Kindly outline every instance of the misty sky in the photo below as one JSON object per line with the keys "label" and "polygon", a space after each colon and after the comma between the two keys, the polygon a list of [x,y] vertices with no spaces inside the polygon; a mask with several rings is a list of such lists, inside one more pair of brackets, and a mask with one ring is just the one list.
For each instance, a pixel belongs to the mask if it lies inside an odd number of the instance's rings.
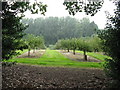
{"label": "misty sky", "polygon": [[85,15],[84,11],[82,14],[81,12],[76,14],[75,16],[69,15],[68,11],[66,9],[65,11],[65,6],[63,4],[64,0],[41,0],[45,5],[46,3],[48,7],[47,8],[47,13],[46,11],[45,16],[39,14],[33,15],[30,14],[30,12],[26,12],[25,14],[27,18],[31,18],[46,17],[51,17],[49,16],[58,17],[63,17],[68,16],[73,17],[78,19],[82,19],[83,17],[87,17],[91,20],[89,21],[94,21],[98,26],[101,30],[102,29],[105,27],[106,21],[107,20],[106,17],[105,11],[109,11],[111,15],[112,13],[113,15],[115,7],[113,3],[112,2],[108,0],[103,0],[105,1],[102,8],[101,9],[96,15],[91,17],[90,15]]}

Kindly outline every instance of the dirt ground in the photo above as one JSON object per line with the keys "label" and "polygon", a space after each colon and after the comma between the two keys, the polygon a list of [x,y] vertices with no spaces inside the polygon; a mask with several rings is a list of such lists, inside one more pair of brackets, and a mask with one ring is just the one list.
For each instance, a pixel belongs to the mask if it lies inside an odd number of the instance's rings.
{"label": "dirt ground", "polygon": [[30,88],[27,90],[33,89],[31,90],[39,88],[40,89],[50,89],[52,90],[57,88],[61,88],[66,90],[72,88],[72,90],[76,90],[83,88],[96,88],[100,89],[107,88],[107,82],[109,82],[109,79],[107,79],[103,71],[104,70],[98,69],[88,69],[76,68],[58,67],[50,67],[34,66],[18,64],[10,67],[3,67],[2,73],[3,81],[2,79],[3,89],[11,90],[9,89],[12,88],[18,88],[15,90],[17,90],[21,88]]}
{"label": "dirt ground", "polygon": [[42,56],[45,52],[45,50],[35,50],[35,51],[34,53],[32,49],[30,52],[30,56],[28,57],[28,52],[26,52],[16,57],[18,58],[40,58],[40,56]]}
{"label": "dirt ground", "polygon": [[68,58],[72,60],[80,61],[81,62],[101,62],[101,61],[92,57],[88,56],[87,55],[87,59],[89,60],[85,61],[84,58],[83,54],[77,53],[74,55],[73,52],[69,52],[61,50],[62,51],[58,51],[67,57]]}
{"label": "dirt ground", "polygon": [[[67,67],[45,67],[45,66],[43,67],[43,66],[37,66],[37,65],[25,65],[25,64],[18,64],[13,66],[14,66],[8,67],[7,66],[2,68],[2,87],[3,87],[3,89],[7,89],[7,90],[10,90],[11,88],[13,89],[13,88],[17,88],[16,90],[18,90],[18,89],[33,90],[33,89],[51,89],[51,90],[55,89],[58,90],[60,87],[61,89],[69,90],[69,89],[72,89],[72,90],[78,90],[79,89],[88,88],[97,89],[104,89],[104,88],[107,88],[108,86],[107,83],[110,82],[110,79],[109,79],[105,76],[105,73],[103,72],[103,70],[100,69],[67,68]],[[79,61],[83,61],[83,55],[80,54],[79,53],[76,53],[76,55],[73,55],[72,52],[69,53],[66,53],[66,52],[61,52],[64,55],[73,60],[79,60]],[[33,51],[31,51],[31,57],[29,57],[29,58],[38,58],[45,53],[45,50],[41,50],[39,51],[37,50],[34,54]],[[18,56],[18,58],[28,58],[28,56],[27,55],[28,53],[27,52],[19,56]],[[96,61],[97,62],[97,60],[90,57],[88,57],[88,59],[89,61]]]}

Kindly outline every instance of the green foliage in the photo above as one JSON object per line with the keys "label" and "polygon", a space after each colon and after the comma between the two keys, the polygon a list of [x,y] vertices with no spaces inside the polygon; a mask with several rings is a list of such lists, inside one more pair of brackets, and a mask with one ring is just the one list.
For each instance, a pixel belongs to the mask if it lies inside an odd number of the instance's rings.
{"label": "green foliage", "polygon": [[24,35],[24,40],[26,45],[28,49],[28,56],[30,56],[30,52],[32,48],[33,49],[33,53],[35,53],[35,50],[38,49],[45,49],[44,41],[43,37],[37,36],[31,35],[33,34],[29,34],[25,36]]}
{"label": "green foliage", "polygon": [[90,38],[89,37],[87,41],[90,46],[90,47],[92,50],[90,51],[97,52],[101,52],[103,47],[102,42],[102,41],[98,36],[94,36]]}
{"label": "green foliage", "polygon": [[71,39],[64,39],[62,40],[61,41],[61,45],[62,49],[67,49],[68,51],[68,53],[71,48],[71,44],[72,44],[70,40]]}
{"label": "green foliage", "polygon": [[78,41],[78,49],[84,51],[91,51],[90,48],[90,44],[89,40],[88,40],[85,38],[79,38]]}
{"label": "green foliage", "polygon": [[104,0],[98,0],[100,1],[92,0],[86,0],[88,1],[84,0],[78,0],[77,2],[77,0],[74,2],[67,0],[65,0],[63,4],[64,5],[66,6],[66,11],[67,9],[70,15],[74,15],[78,12],[84,12],[88,15],[91,14],[89,15],[94,16],[99,10],[102,6],[104,2]]}
{"label": "green foliage", "polygon": [[86,52],[91,51],[91,47],[89,46],[91,46],[89,42],[86,38],[79,38],[78,41],[78,50],[82,50],[84,53],[84,60],[88,61],[87,60],[87,57]]}
{"label": "green foliage", "polygon": [[56,44],[56,49],[67,49],[69,53],[70,48],[71,49],[73,50],[73,54],[75,54],[75,50],[80,50],[84,51],[84,56],[86,61],[87,59],[87,57],[86,52],[90,52],[93,51],[97,52],[101,50],[100,46],[101,48],[101,40],[96,36],[92,37],[88,37],[84,38],[86,37],[82,38],[76,38],[66,39],[58,40],[58,42]]}
{"label": "green foliage", "polygon": [[61,40],[58,40],[55,45],[55,49],[60,49],[61,47]]}
{"label": "green foliage", "polygon": [[[87,18],[83,18],[82,20],[78,20],[74,18],[68,17],[60,17],[62,18],[54,17],[49,17],[47,18],[46,18],[42,19],[44,18],[30,19],[23,19],[22,22],[26,24],[29,24],[29,26],[25,31],[25,33],[30,34],[35,34],[33,35],[37,36],[35,35],[40,36],[42,35],[43,36],[45,40],[45,44],[48,46],[52,44],[53,45],[60,39],[64,39],[77,38],[81,37],[92,36],[94,34],[95,34],[98,29],[97,25],[93,22],[89,22],[91,21]],[[96,31],[95,30],[96,28]]]}
{"label": "green foliage", "polygon": [[77,38],[74,38],[70,39],[70,44],[72,51],[73,49],[73,53],[75,56],[75,51],[77,48],[78,47],[77,42]]}
{"label": "green foliage", "polygon": [[102,40],[103,38],[104,51],[113,59],[106,59],[105,70],[108,76],[112,77],[113,81],[114,80],[112,84],[114,84],[111,86],[118,88],[120,88],[120,75],[119,77],[120,73],[120,1],[118,0],[117,0],[114,2],[117,8],[116,9],[114,13],[116,14],[113,16],[112,16],[108,14],[108,16],[107,17],[109,21],[106,26],[106,29],[101,31],[101,33],[99,33],[99,36]]}
{"label": "green foliage", "polygon": [[43,37],[37,36],[31,35],[33,34],[29,34],[24,37],[25,42],[28,47],[28,49],[44,49],[45,48],[44,41]]}
{"label": "green foliage", "polygon": [[[34,6],[28,2],[2,2],[2,18],[1,16],[2,22],[2,35],[3,33],[2,37],[3,35],[2,40],[2,57],[3,61],[5,58],[6,60],[10,58],[12,58],[12,56],[17,54],[16,51],[17,50],[21,50],[25,48],[22,46],[22,42],[21,40],[24,35],[24,31],[27,27],[28,26],[24,25],[20,22],[21,20],[24,16],[24,14],[23,13],[28,10],[29,10],[34,14],[38,12],[36,11],[40,10],[41,13],[44,14],[45,12],[45,8],[46,6],[41,3],[34,2]],[[35,6],[37,7],[41,7],[39,8],[34,8]]]}

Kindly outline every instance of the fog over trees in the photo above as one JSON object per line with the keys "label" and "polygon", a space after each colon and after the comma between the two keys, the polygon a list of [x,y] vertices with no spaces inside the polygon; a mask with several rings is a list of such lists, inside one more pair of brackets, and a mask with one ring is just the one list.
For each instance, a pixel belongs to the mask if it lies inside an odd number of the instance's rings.
{"label": "fog over trees", "polygon": [[31,19],[33,18],[29,19],[25,18],[21,21],[24,23],[29,25],[29,26],[25,31],[25,33],[29,34],[33,34],[37,36],[43,36],[45,40],[45,43],[47,46],[51,44],[55,44],[59,39],[72,38],[84,37],[89,36],[93,36],[91,35],[96,34],[97,29],[98,31],[98,26],[93,22],[89,22],[91,21],[87,18],[83,18],[82,20],[78,20],[74,18],[68,17],[59,17],[61,18],[55,17],[49,17],[47,18],[43,18]]}

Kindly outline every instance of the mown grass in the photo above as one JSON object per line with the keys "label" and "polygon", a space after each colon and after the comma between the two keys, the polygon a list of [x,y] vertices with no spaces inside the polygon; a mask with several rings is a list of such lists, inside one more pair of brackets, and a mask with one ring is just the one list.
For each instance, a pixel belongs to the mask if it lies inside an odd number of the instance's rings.
{"label": "mown grass", "polygon": [[[107,59],[110,59],[111,57],[97,53],[91,52],[87,52],[87,55],[95,58],[104,62],[106,58]],[[80,53],[83,54],[83,51],[75,51]]]}
{"label": "mown grass", "polygon": [[42,56],[39,58],[14,58],[10,60],[9,61],[9,62],[13,62],[16,61],[17,63],[21,63],[35,65],[49,66],[53,66],[66,67],[76,67],[91,68],[102,68],[102,63],[90,62],[84,62],[74,61],[69,59],[63,55],[59,52],[55,50],[46,50],[46,51],[43,56]]}

